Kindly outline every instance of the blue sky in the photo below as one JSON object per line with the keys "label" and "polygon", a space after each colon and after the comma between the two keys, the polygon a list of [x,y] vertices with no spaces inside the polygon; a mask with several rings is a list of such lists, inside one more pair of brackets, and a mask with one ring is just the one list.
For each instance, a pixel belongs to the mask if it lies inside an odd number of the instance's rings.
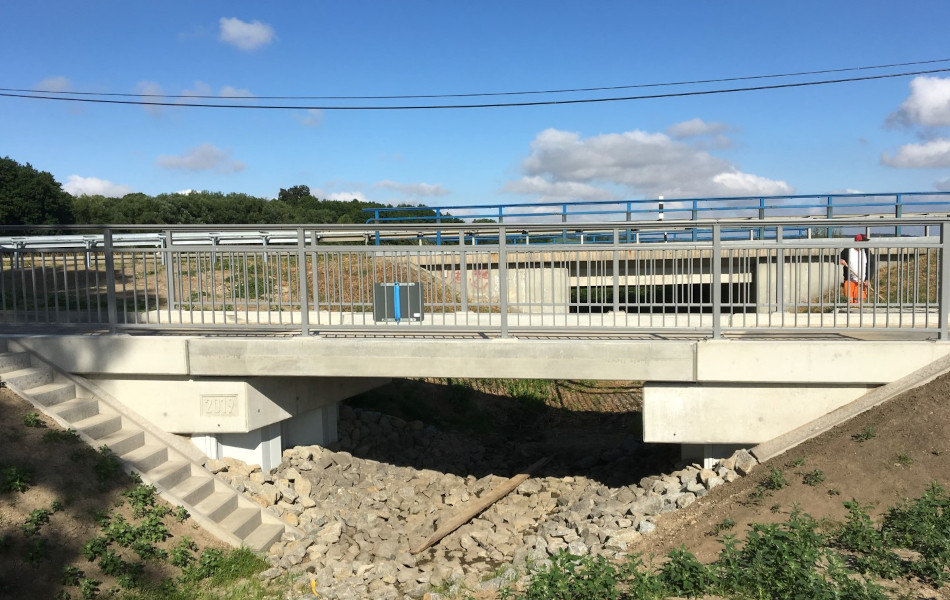
{"label": "blue sky", "polygon": [[[453,205],[674,197],[950,190],[950,71],[920,76],[728,94],[545,106],[436,110],[277,110],[136,106],[0,97],[0,154],[52,173],[71,194],[161,193],[197,189],[275,197],[281,188],[304,184],[319,198]],[[483,1],[476,3],[414,1],[390,2],[99,1],[80,2],[7,2],[0,17],[1,88],[108,94],[208,95],[216,98],[170,101],[312,106],[489,103],[617,97],[808,81],[947,68],[950,62],[789,78],[560,94],[395,100],[265,99],[261,96],[370,96],[471,94],[621,86],[775,74],[950,59],[946,33],[950,7],[946,1],[656,2]],[[135,99],[116,95],[83,98]]]}

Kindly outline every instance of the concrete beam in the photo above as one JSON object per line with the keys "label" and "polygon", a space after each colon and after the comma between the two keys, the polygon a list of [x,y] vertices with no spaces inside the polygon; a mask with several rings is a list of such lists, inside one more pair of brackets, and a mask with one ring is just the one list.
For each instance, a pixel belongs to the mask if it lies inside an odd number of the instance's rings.
{"label": "concrete beam", "polygon": [[193,374],[207,376],[260,375],[286,375],[416,377],[595,379],[687,381],[693,380],[694,343],[690,341],[553,341],[510,339],[477,340],[467,339],[442,340],[382,339],[325,339],[209,338],[189,340],[189,363]]}
{"label": "concrete beam", "polygon": [[761,341],[707,340],[696,344],[696,381],[702,382],[836,384],[884,384],[898,379],[950,353],[950,344],[944,342],[922,341],[910,341],[900,342],[884,341],[765,340]]}
{"label": "concrete beam", "polygon": [[871,386],[788,385],[660,384],[646,383],[643,390],[643,437],[645,442],[691,444],[717,444],[728,445],[757,443],[773,438],[847,404],[868,391]]}

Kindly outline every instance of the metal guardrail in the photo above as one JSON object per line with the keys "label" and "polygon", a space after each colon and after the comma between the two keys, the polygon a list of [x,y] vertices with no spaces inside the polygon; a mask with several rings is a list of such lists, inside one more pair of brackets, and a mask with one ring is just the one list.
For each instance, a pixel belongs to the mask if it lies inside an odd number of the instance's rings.
{"label": "metal guardrail", "polygon": [[[637,238],[627,236],[628,224],[604,223],[576,224],[571,230],[601,239],[597,244],[556,243],[534,244],[529,240],[560,236],[561,224],[518,225],[478,224],[476,234],[496,242],[471,245],[473,224],[339,226],[268,227],[285,242],[267,247],[251,239],[258,226],[214,227],[233,242],[211,246],[183,233],[198,234],[198,228],[133,228],[138,233],[170,235],[176,243],[144,248],[116,243],[131,227],[80,228],[84,235],[101,235],[102,245],[75,247],[65,243],[0,249],[0,326],[33,325],[119,330],[213,331],[238,334],[281,331],[305,335],[361,332],[376,335],[480,334],[492,336],[686,333],[716,337],[743,332],[847,332],[856,330],[947,337],[947,218],[820,219],[637,223]],[[864,244],[876,261],[868,294],[852,304],[841,293],[840,249],[854,244],[850,237],[827,237],[845,229],[872,233],[872,240]],[[420,319],[374,320],[374,294],[380,285],[416,285],[424,307]],[[373,236],[377,230],[405,243],[385,246],[340,243],[345,236]],[[442,232],[456,244],[417,245],[415,241]],[[897,226],[918,237],[894,237]],[[690,232],[698,228],[710,234],[694,240]],[[665,233],[666,243],[645,243]]]}
{"label": "metal guardrail", "polygon": [[[488,220],[499,224],[548,223],[576,224],[594,221],[632,223],[673,221],[699,224],[718,219],[742,219],[755,220],[801,218],[851,218],[871,216],[901,218],[935,215],[950,216],[950,192],[905,192],[895,193],[766,196],[702,198],[655,199],[498,204],[367,208],[362,211],[372,215],[366,222],[372,224],[446,223],[461,220],[472,222]],[[671,237],[694,241],[710,236],[710,230],[698,227],[681,232],[652,230],[653,239],[640,239],[636,241],[670,241]],[[595,235],[584,239],[573,229],[567,228],[549,239],[537,239],[534,243],[596,243],[604,240]],[[807,235],[806,230],[786,230],[786,237]],[[751,237],[763,237],[764,231],[752,229],[742,233]],[[430,242],[442,244],[442,231],[436,231]],[[631,238],[641,235],[637,229],[628,229],[624,235]],[[515,228],[508,241],[518,241],[521,237]],[[491,239],[481,240],[475,235],[472,243],[494,243]],[[385,237],[377,232],[376,244],[384,243]],[[894,228],[895,235],[901,235],[901,227]]]}
{"label": "metal guardrail", "polygon": [[599,221],[647,222],[668,219],[694,221],[729,218],[752,218],[761,220],[792,217],[851,218],[868,215],[898,217],[940,214],[950,215],[950,192],[904,192],[900,193],[862,193],[815,195],[757,196],[699,198],[653,199],[465,205],[367,208],[362,210],[373,215],[366,223],[434,223],[449,222],[453,219],[491,219],[500,224],[516,222],[549,222],[574,223],[594,220]]}

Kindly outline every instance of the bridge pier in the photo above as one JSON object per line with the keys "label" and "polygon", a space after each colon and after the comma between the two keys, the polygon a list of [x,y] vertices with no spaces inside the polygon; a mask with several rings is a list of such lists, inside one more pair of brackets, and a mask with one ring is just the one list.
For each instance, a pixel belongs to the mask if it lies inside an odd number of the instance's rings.
{"label": "bridge pier", "polygon": [[327,445],[337,441],[338,406],[342,400],[389,382],[390,378],[300,377],[199,378],[122,378],[92,374],[88,379],[163,430],[187,437],[211,459],[228,457],[259,465],[266,471],[279,465],[284,449],[299,445]]}
{"label": "bridge pier", "polygon": [[258,464],[266,471],[276,467],[281,463],[283,450],[297,445],[310,445],[327,446],[338,441],[339,402],[337,401],[296,416],[246,432],[191,434],[191,441],[211,459],[217,459],[227,457],[239,459],[249,464]]}

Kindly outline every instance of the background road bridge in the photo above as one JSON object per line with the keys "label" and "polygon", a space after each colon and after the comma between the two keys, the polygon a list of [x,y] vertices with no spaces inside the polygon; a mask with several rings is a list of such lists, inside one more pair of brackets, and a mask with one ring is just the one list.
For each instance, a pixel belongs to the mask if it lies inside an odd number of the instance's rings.
{"label": "background road bridge", "polygon": [[[698,446],[708,456],[773,437],[851,401],[871,387],[897,379],[948,354],[947,218],[934,216],[913,218],[797,219],[638,223],[639,236],[624,236],[630,223],[574,223],[586,243],[533,243],[564,225],[463,224],[346,226],[348,232],[392,231],[388,245],[355,245],[321,234],[335,228],[315,225],[284,228],[285,245],[264,245],[243,239],[227,246],[198,244],[189,235],[175,241],[178,229],[160,228],[169,242],[162,246],[115,245],[118,227],[94,227],[82,235],[102,235],[102,244],[0,246],[0,331],[14,348],[27,350],[68,373],[81,375],[167,431],[188,436],[211,457],[228,455],[273,468],[287,445],[334,442],[338,401],[395,377],[491,377],[643,380],[644,384],[644,440]],[[838,254],[855,231],[873,234],[867,248],[878,260],[867,299],[851,305],[841,297]],[[457,244],[419,244],[436,231],[455,231]]]}

